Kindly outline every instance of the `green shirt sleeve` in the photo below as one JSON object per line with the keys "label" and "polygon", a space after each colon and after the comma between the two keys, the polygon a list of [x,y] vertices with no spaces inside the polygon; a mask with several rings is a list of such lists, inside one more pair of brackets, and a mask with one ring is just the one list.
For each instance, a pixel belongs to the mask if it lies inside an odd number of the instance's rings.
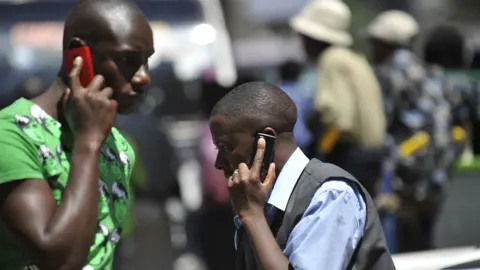
{"label": "green shirt sleeve", "polygon": [[16,125],[16,124],[4,119],[0,119],[0,184],[18,180],[31,179],[43,179],[42,168],[41,162],[37,154],[37,148],[20,129]]}

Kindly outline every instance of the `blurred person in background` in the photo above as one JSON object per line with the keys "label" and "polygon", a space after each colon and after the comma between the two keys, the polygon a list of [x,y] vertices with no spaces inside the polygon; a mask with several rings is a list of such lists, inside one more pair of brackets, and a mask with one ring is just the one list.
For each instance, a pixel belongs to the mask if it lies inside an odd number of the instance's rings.
{"label": "blurred person in background", "polygon": [[294,129],[294,137],[298,145],[304,152],[308,152],[308,148],[312,145],[313,136],[307,126],[307,120],[313,106],[313,102],[304,86],[299,80],[303,70],[303,65],[294,61],[287,61],[280,66],[279,70],[281,82],[280,83],[280,87],[294,102],[297,108],[297,122]]}
{"label": "blurred person in background", "polygon": [[58,76],[43,94],[31,100],[20,98],[0,112],[0,146],[3,154],[0,160],[0,269],[10,270],[23,269],[111,269],[115,247],[120,239],[129,205],[131,171],[135,160],[135,155],[129,144],[113,125],[117,112],[124,114],[134,111],[144,93],[144,87],[150,82],[147,61],[154,51],[152,31],[149,22],[135,3],[127,0],[82,0],[77,3],[66,18],[63,37],[63,50],[67,49],[70,42],[76,41],[89,46],[92,52],[92,61],[97,75],[89,86],[82,86],[79,79],[83,61],[80,57],[75,59],[72,71],[67,71],[65,63],[59,68]]}
{"label": "blurred person in background", "polygon": [[[424,45],[424,58],[427,64],[433,66],[439,66],[445,69],[445,73],[452,90],[446,93],[447,100],[451,103],[453,128],[452,133],[453,142],[455,149],[455,157],[458,157],[465,149],[472,137],[472,129],[478,128],[479,124],[478,106],[480,99],[479,82],[464,72],[470,68],[473,57],[473,52],[468,49],[463,34],[456,27],[448,25],[440,25],[431,30]],[[452,162],[452,167],[449,171],[453,169],[454,162]]]}
{"label": "blurred person in background", "polygon": [[[395,103],[401,93],[395,83],[404,85],[409,83],[406,77],[408,75],[422,78],[424,72],[420,71],[423,69],[421,60],[412,52],[411,47],[413,42],[419,31],[419,26],[415,19],[409,14],[402,11],[393,10],[381,13],[368,25],[367,32],[371,48],[372,62],[381,85],[384,105],[387,118],[387,126],[391,125],[394,117],[395,109]],[[392,74],[392,69],[397,72]]]}
{"label": "blurred person in background", "polygon": [[443,192],[447,178],[447,171],[451,161],[451,115],[450,106],[445,97],[448,86],[442,69],[437,67],[428,68],[411,50],[412,43],[419,31],[419,27],[415,19],[409,14],[402,11],[392,10],[381,13],[369,24],[367,32],[371,45],[373,64],[382,87],[388,134],[392,139],[393,155],[387,157],[395,160],[395,177],[401,181],[396,183],[399,198],[379,197],[379,211],[394,211],[398,214],[397,251],[402,252],[431,249],[433,228],[444,197]]}
{"label": "blurred person in background", "polygon": [[381,175],[382,163],[382,155],[385,132],[385,118],[383,110],[380,88],[373,71],[365,57],[352,51],[349,47],[352,43],[352,36],[347,32],[350,25],[351,12],[347,5],[341,1],[329,0],[316,0],[306,5],[303,10],[291,20],[291,27],[301,35],[308,60],[316,64],[319,78],[314,96],[314,111],[308,123],[314,134],[314,147],[319,154],[325,156],[325,161],[338,165],[354,175],[366,188],[372,196],[376,195],[376,187]]}

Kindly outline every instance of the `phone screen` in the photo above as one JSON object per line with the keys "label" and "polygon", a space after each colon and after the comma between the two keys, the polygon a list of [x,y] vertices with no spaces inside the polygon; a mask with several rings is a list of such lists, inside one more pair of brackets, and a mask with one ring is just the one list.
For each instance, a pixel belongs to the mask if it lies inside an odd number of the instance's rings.
{"label": "phone screen", "polygon": [[65,50],[64,63],[68,75],[70,73],[73,67],[73,62],[76,57],[81,57],[83,61],[82,69],[79,77],[80,81],[83,87],[87,87],[93,79],[95,75],[92,61],[90,48],[84,44],[85,43],[78,39],[73,39],[70,43],[67,50]]}

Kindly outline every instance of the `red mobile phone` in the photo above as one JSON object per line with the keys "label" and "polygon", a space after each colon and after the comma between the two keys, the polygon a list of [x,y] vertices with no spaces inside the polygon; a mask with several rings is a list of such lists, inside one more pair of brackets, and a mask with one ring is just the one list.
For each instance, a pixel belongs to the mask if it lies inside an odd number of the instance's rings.
{"label": "red mobile phone", "polygon": [[81,83],[83,87],[87,87],[91,82],[94,78],[95,74],[93,66],[90,48],[82,40],[75,38],[69,44],[64,54],[64,65],[66,69],[67,74],[69,74],[73,67],[73,62],[76,57],[81,57],[83,61],[82,64],[82,69],[79,78]]}

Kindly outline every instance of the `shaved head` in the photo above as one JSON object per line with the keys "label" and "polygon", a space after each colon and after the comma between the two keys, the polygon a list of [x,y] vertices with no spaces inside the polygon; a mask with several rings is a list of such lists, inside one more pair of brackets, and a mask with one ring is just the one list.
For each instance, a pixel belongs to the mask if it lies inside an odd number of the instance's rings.
{"label": "shaved head", "polygon": [[234,126],[238,128],[255,130],[259,131],[266,127],[272,127],[278,134],[283,133],[292,133],[297,117],[296,106],[288,95],[278,87],[268,83],[259,81],[257,82],[251,82],[243,84],[235,88],[217,103],[212,111],[211,116],[221,115],[227,118]]}
{"label": "shaved head", "polygon": [[[271,84],[263,82],[249,82],[236,87],[225,96],[216,104],[211,113],[210,122],[210,127],[214,144],[217,146],[218,150],[217,158],[215,163],[216,169],[223,170],[226,177],[231,176],[240,163],[244,162],[248,164],[254,152],[256,133],[264,133],[278,137],[275,144],[276,150],[285,149],[296,149],[296,145],[293,137],[293,131],[297,116],[296,106],[287,94],[277,87]],[[285,151],[275,151],[276,153]]]}
{"label": "shaved head", "polygon": [[131,31],[131,21],[143,22],[148,25],[148,21],[136,4],[131,1],[125,0],[81,0],[72,10],[69,14],[65,22],[63,41],[64,50],[72,38],[76,37],[86,41],[90,44],[98,42],[99,40],[112,39],[116,39],[118,35],[123,35]]}

